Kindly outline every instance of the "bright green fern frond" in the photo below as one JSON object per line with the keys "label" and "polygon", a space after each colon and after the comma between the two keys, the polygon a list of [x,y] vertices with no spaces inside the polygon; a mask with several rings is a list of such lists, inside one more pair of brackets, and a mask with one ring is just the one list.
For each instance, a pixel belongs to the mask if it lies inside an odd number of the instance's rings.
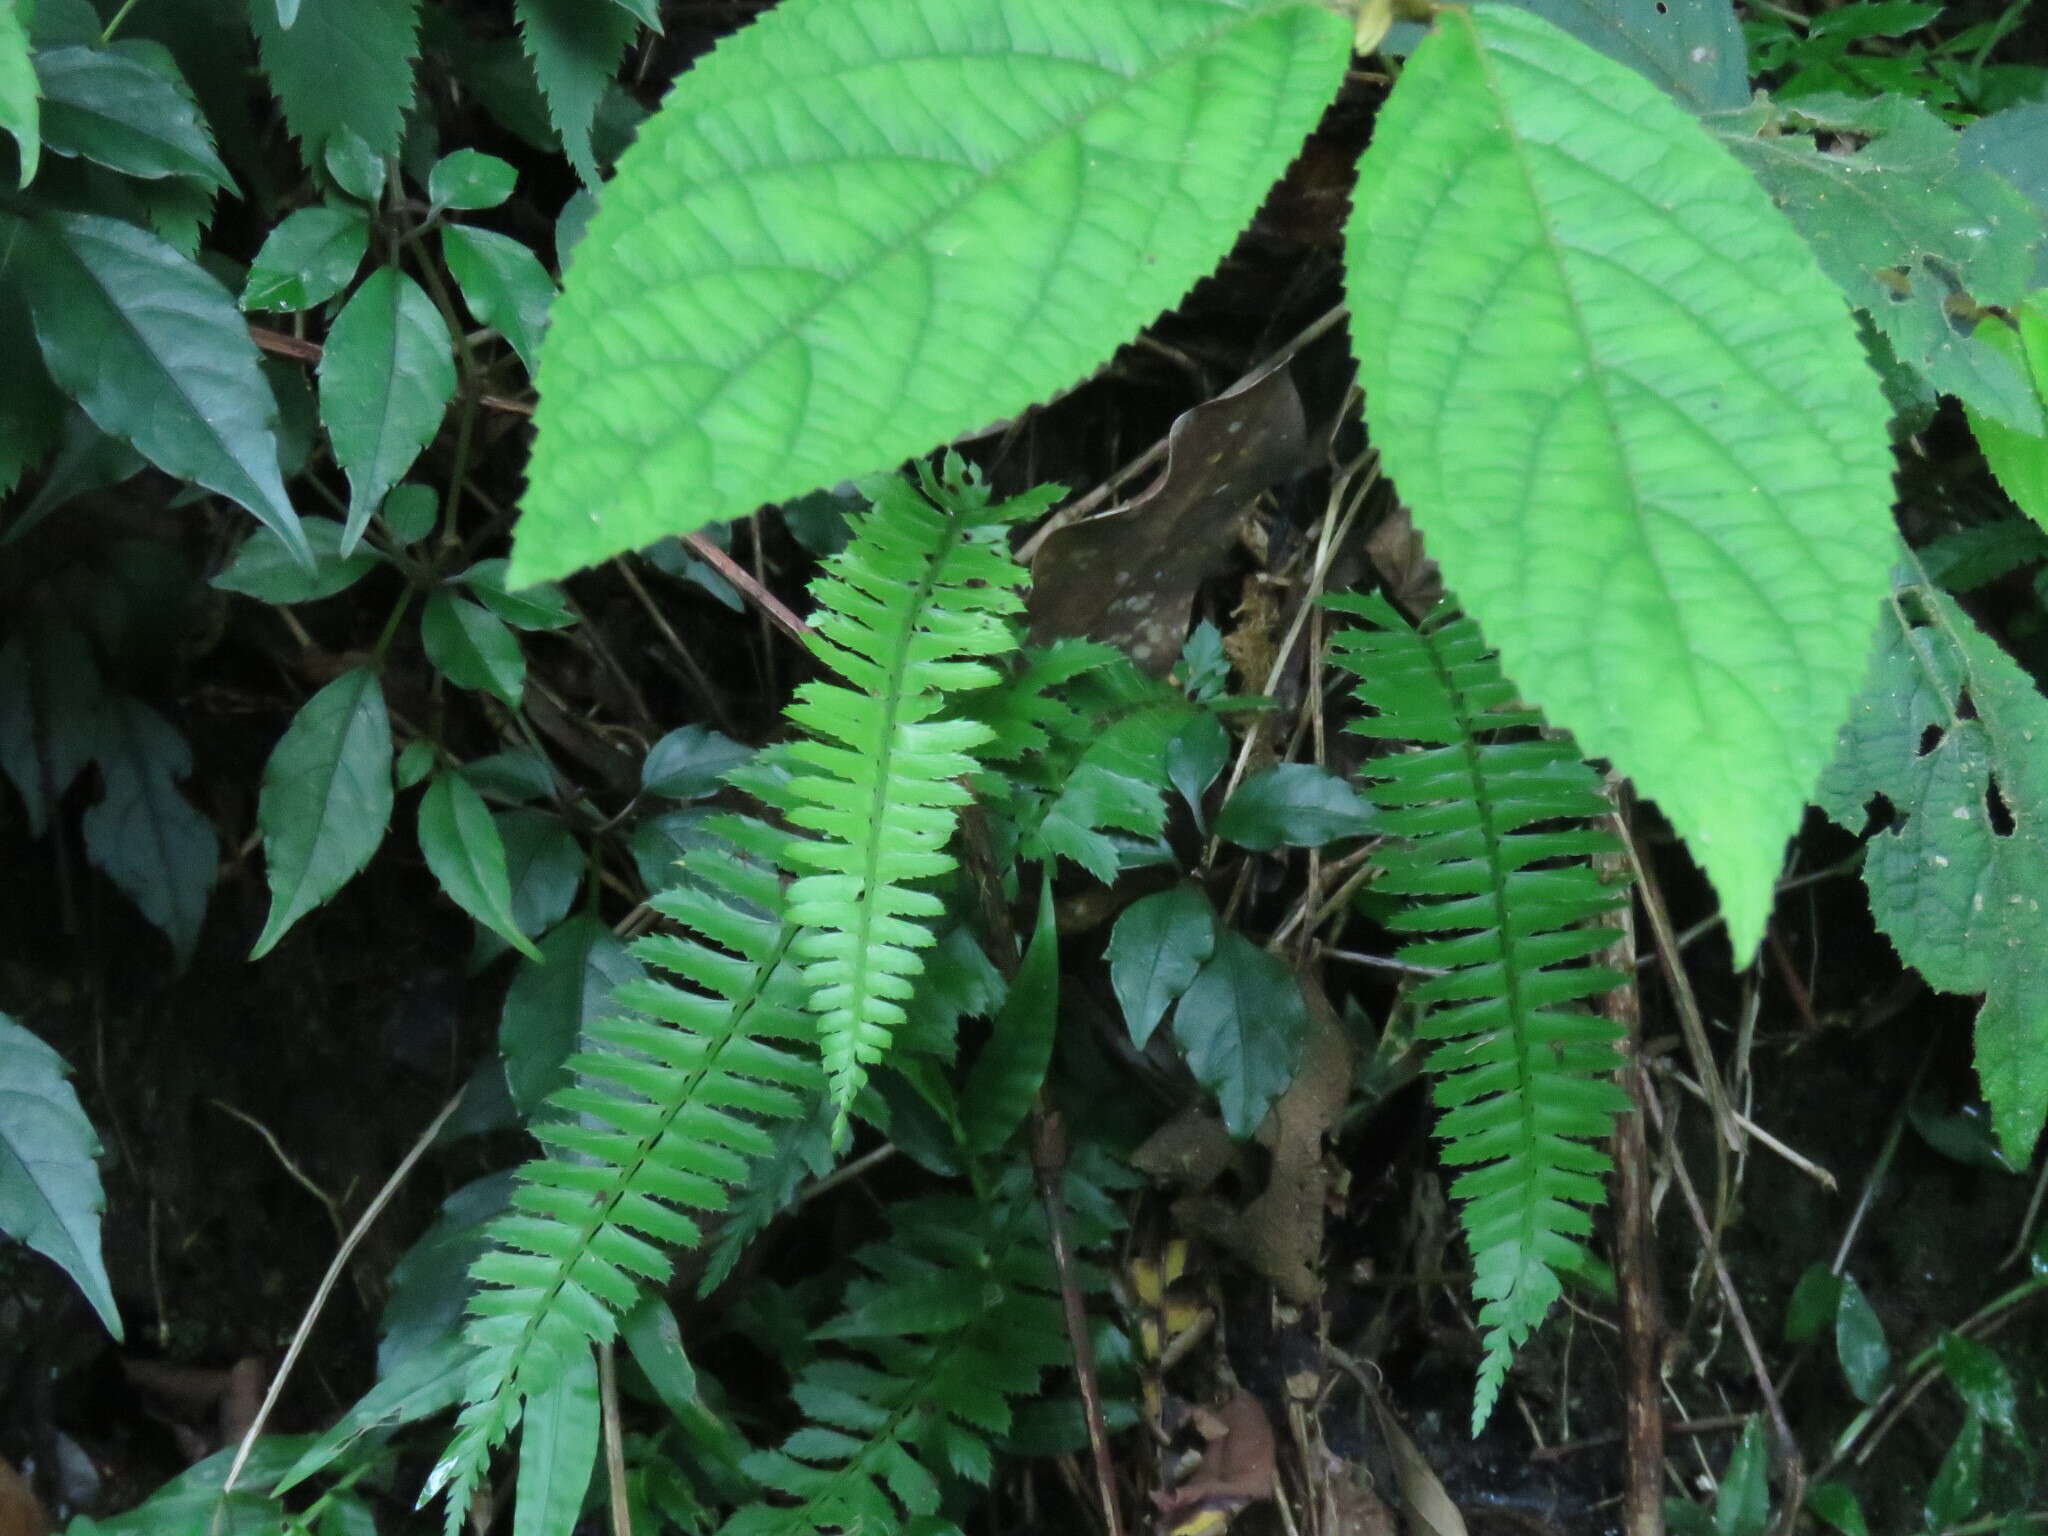
{"label": "bright green fern frond", "polygon": [[1540,734],[1541,715],[1522,705],[1473,623],[1443,608],[1414,629],[1383,598],[1331,597],[1330,606],[1363,622],[1333,639],[1334,661],[1358,676],[1357,697],[1375,713],[1349,727],[1360,735],[1420,744],[1421,750],[1375,758],[1362,770],[1390,841],[1378,851],[1379,890],[1415,899],[1389,925],[1427,936],[1402,948],[1402,960],[1441,971],[1412,994],[1430,1009],[1419,1033],[1440,1043],[1431,1055],[1446,1162],[1468,1168],[1452,1185],[1475,1260],[1485,1351],[1475,1400],[1474,1432],[1489,1415],[1512,1355],[1559,1295],[1558,1270],[1579,1267],[1609,1160],[1597,1147],[1629,1100],[1609,1076],[1619,1068],[1615,1026],[1571,1006],[1621,983],[1622,976],[1582,961],[1613,942],[1613,930],[1595,921],[1624,899],[1590,867],[1590,856],[1617,848],[1611,834],[1587,823],[1607,813],[1597,779],[1569,740]]}
{"label": "bright green fern frond", "polygon": [[[941,904],[925,883],[956,867],[946,848],[968,791],[959,781],[977,767],[973,753],[991,734],[979,721],[944,717],[951,696],[997,682],[991,660],[1014,650],[1025,573],[1010,556],[1002,531],[1020,503],[990,509],[983,488],[954,476],[920,493],[902,480],[887,481],[849,544],[811,587],[820,609],[809,648],[839,680],[806,684],[786,713],[805,736],[787,749],[798,773],[788,788],[790,822],[816,836],[790,842],[783,859],[800,875],[789,896],[789,917],[806,930],[797,945],[841,1124],[865,1080],[865,1068],[882,1059],[912,991]],[[1027,506],[1040,510],[1047,497],[1036,492]]]}
{"label": "bright green fern frond", "polygon": [[[737,1511],[720,1536],[808,1536],[821,1532],[885,1532],[912,1528],[938,1514],[943,1476],[986,1482],[993,1462],[990,1440],[1010,1431],[1013,1399],[1036,1397],[1044,1370],[1069,1359],[1057,1281],[1028,1170],[1017,1169],[987,1206],[967,1197],[937,1197],[898,1204],[891,1212],[891,1236],[855,1255],[863,1274],[847,1287],[843,1313],[814,1336],[846,1346],[807,1365],[793,1391],[807,1422],[777,1449],[755,1453],[743,1464],[780,1502],[760,1502]],[[1106,1235],[1085,1217],[1072,1225],[1083,1246]]]}
{"label": "bright green fern frond", "polygon": [[478,1348],[454,1438],[421,1499],[448,1490],[447,1529],[455,1533],[494,1450],[518,1423],[526,1401],[547,1390],[595,1342],[608,1340],[641,1292],[670,1278],[669,1249],[695,1246],[700,1232],[689,1212],[720,1210],[755,1160],[775,1147],[763,1123],[787,1120],[814,1104],[822,1077],[807,1048],[814,1030],[802,1009],[801,982],[789,957],[795,927],[784,920],[781,878],[770,861],[782,839],[758,824],[727,817],[715,824],[732,849],[692,854],[689,882],[652,899],[653,908],[689,932],[649,934],[632,947],[641,961],[688,984],[651,979],[619,989],[622,1014],[590,1027],[585,1049],[569,1060],[573,1081],[547,1101],[553,1112],[532,1125],[547,1154],[522,1168],[510,1211],[488,1229],[493,1245],[472,1267],[479,1283],[466,1335]]}

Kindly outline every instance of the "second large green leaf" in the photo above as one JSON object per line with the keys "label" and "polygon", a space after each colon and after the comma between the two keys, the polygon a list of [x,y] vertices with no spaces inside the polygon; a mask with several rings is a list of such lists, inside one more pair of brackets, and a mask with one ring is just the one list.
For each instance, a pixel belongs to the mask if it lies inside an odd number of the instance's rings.
{"label": "second large green leaf", "polygon": [[517,582],[557,576],[614,553],[892,463],[1049,396],[1086,373],[1216,264],[1338,88],[1348,56],[1349,24],[1305,0],[953,0],[788,0],[695,65],[624,157],[576,254],[541,358],[536,442],[513,568]]}
{"label": "second large green leaf", "polygon": [[1593,756],[1609,758],[1660,804],[1717,886],[1738,958],[1746,960],[1760,938],[1784,845],[1832,748],[1887,581],[1891,488],[1885,407],[1841,296],[1752,178],[1689,117],[1646,81],[1529,14],[1485,6],[1446,12],[1383,110],[1362,167],[1349,239],[1349,292],[1370,430],[1429,544],[1520,687]]}

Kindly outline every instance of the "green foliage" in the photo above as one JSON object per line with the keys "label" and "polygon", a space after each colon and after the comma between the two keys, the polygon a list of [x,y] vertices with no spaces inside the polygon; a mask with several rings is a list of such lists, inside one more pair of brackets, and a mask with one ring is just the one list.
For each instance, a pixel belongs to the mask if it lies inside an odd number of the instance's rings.
{"label": "green foliage", "polygon": [[[796,1115],[817,1072],[783,1043],[809,1040],[780,884],[772,870],[753,862],[773,845],[765,830],[727,822],[734,851],[702,854],[693,864],[694,881],[655,898],[656,909],[689,932],[645,937],[633,946],[637,958],[677,980],[650,980],[620,988],[620,1001],[638,1012],[591,1025],[587,1046],[568,1063],[577,1080],[548,1100],[557,1117],[534,1123],[549,1155],[523,1169],[511,1211],[489,1229],[494,1246],[475,1266],[480,1289],[467,1334],[477,1349],[455,1438],[430,1478],[424,1498],[448,1491],[447,1530],[456,1532],[491,1453],[519,1422],[524,1404],[558,1390],[588,1366],[591,1343],[609,1341],[646,1286],[664,1283],[670,1271],[662,1247],[695,1246],[700,1231],[686,1211],[718,1209],[746,1175],[748,1159],[773,1150],[757,1119]],[[558,1397],[547,1423],[574,1427],[575,1404]]]}
{"label": "green foliage", "polygon": [[40,114],[37,77],[34,70],[23,20],[18,10],[18,0],[0,2],[0,127],[14,138],[19,156],[19,185],[26,188],[37,172],[40,154]]}
{"label": "green foliage", "polygon": [[[1146,0],[1110,11],[1039,0],[946,0],[921,7],[909,27],[896,0],[794,0],[720,43],[633,144],[594,217],[541,368],[537,439],[514,559],[519,580],[557,576],[656,538],[888,465],[1066,387],[1214,266],[1335,91],[1346,63],[1348,28],[1336,14],[1304,0]],[[578,0],[522,0],[530,48],[538,9],[619,14]]]}
{"label": "green foliage", "polygon": [[636,32],[633,16],[620,8],[586,0],[514,0],[522,41],[547,104],[548,116],[571,163],[587,185],[598,181],[591,129],[605,88],[616,72],[622,52]]}
{"label": "green foliage", "polygon": [[1982,339],[2016,365],[2037,409],[2043,413],[2044,426],[2038,431],[2021,431],[1975,408],[1968,409],[1970,424],[1989,465],[2011,500],[2040,526],[2048,529],[2048,308],[2048,295],[2035,294],[2024,304],[2013,308],[2010,328],[1989,320],[1981,328]]}
{"label": "green foliage", "polygon": [[1976,1066],[2001,1144],[2016,1166],[2028,1162],[2048,1112],[2048,997],[2040,968],[2023,960],[2045,943],[2041,896],[2048,877],[2048,761],[2038,744],[2048,740],[2048,706],[2030,678],[1942,591],[1907,575],[1883,614],[1864,689],[1841,732],[1840,750],[1817,794],[1817,804],[1839,823],[1860,833],[1872,798],[1881,795],[1894,811],[1894,825],[1870,838],[1863,868],[1874,917],[1905,960],[1938,989],[1986,995],[1976,1026]]}
{"label": "green foliage", "polygon": [[1782,858],[1856,682],[1853,662],[1884,589],[1891,467],[1882,403],[1840,301],[1784,219],[1698,125],[1644,81],[1526,15],[1484,8],[1450,13],[1409,64],[1363,158],[1350,232],[1351,306],[1374,439],[1445,571],[1533,701],[1656,799],[1716,884],[1739,964],[1757,948]]}
{"label": "green foliage", "polygon": [[789,843],[782,860],[801,875],[790,891],[790,919],[807,930],[795,946],[819,1025],[826,1068],[843,1118],[903,1017],[941,903],[921,885],[954,867],[945,847],[968,792],[955,781],[977,767],[972,754],[991,734],[975,721],[943,718],[949,696],[995,683],[990,661],[1013,650],[1023,574],[1001,537],[1008,521],[1045,509],[1045,492],[992,509],[985,491],[974,484],[927,482],[925,495],[893,479],[881,486],[873,509],[812,588],[822,610],[808,647],[837,680],[805,684],[786,713],[805,737],[790,748],[789,819],[811,836]]}
{"label": "green foliage", "polygon": [[1379,891],[1418,899],[1388,919],[1398,931],[1426,934],[1401,950],[1402,961],[1441,970],[1411,994],[1430,1009],[1416,1032],[1438,1043],[1427,1064],[1436,1077],[1444,1160],[1467,1169],[1452,1186],[1475,1261],[1486,1351],[1474,1409],[1475,1432],[1489,1415],[1513,1353],[1541,1321],[1560,1292],[1559,1271],[1581,1268],[1608,1158],[1597,1147],[1629,1100],[1607,1076],[1618,1068],[1615,1026],[1570,1006],[1624,980],[1602,966],[1574,964],[1612,944],[1615,932],[1597,921],[1622,900],[1587,861],[1617,847],[1611,833],[1584,824],[1608,812],[1597,780],[1569,739],[1537,734],[1543,716],[1522,705],[1471,621],[1441,609],[1414,629],[1382,598],[1332,597],[1330,605],[1360,621],[1332,641],[1335,662],[1358,677],[1357,697],[1374,712],[1347,728],[1368,738],[1415,743],[1422,749],[1371,760],[1363,770],[1391,845],[1376,852]]}
{"label": "green foliage", "polygon": [[320,163],[340,134],[351,134],[379,160],[397,153],[405,114],[414,97],[414,71],[421,0],[300,0],[290,21],[282,20],[274,0],[248,0],[251,23],[259,43],[264,70],[309,166]]}
{"label": "green foliage", "polygon": [[122,1326],[101,1254],[99,1223],[103,1200],[97,1164],[98,1142],[67,1078],[69,1069],[55,1052],[7,1015],[0,1012],[0,1099],[7,1111],[0,1119],[0,1233],[30,1246],[59,1264],[86,1295],[111,1333],[120,1339]]}

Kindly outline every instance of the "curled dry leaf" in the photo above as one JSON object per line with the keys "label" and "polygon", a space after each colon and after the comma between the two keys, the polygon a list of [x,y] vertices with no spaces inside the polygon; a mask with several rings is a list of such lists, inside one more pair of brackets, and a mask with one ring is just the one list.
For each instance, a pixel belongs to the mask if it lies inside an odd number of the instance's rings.
{"label": "curled dry leaf", "polygon": [[1177,1488],[1154,1493],[1160,1536],[1215,1528],[1214,1515],[1226,1515],[1273,1494],[1276,1480],[1275,1447],[1270,1421],[1256,1396],[1240,1389],[1218,1409],[1196,1409],[1195,1423],[1208,1445],[1193,1476]]}

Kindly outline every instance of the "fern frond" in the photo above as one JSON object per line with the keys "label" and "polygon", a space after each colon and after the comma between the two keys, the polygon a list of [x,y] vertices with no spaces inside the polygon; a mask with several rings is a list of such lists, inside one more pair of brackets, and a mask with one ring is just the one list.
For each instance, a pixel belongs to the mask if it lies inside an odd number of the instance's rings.
{"label": "fern frond", "polygon": [[808,1042],[812,1034],[790,952],[795,928],[785,920],[781,879],[770,861],[782,839],[758,824],[727,817],[716,825],[732,849],[693,854],[689,882],[652,899],[654,908],[689,932],[643,936],[632,949],[647,965],[688,985],[651,978],[618,990],[622,1013],[589,1028],[585,1049],[569,1060],[573,1081],[548,1099],[552,1113],[531,1126],[548,1151],[521,1170],[510,1211],[487,1229],[493,1244],[471,1269],[479,1283],[466,1335],[477,1348],[455,1434],[421,1498],[448,1491],[447,1530],[454,1536],[493,1451],[518,1424],[525,1402],[554,1385],[570,1362],[615,1334],[619,1319],[647,1287],[665,1284],[671,1272],[665,1249],[696,1246],[701,1234],[689,1211],[715,1211],[774,1143],[762,1123],[795,1117],[816,1099],[822,1076],[806,1050],[789,1051],[779,1042]]}
{"label": "fern frond", "polygon": [[1044,1370],[1067,1360],[1068,1350],[1055,1274],[1027,1171],[986,1205],[967,1197],[937,1197],[901,1203],[892,1210],[892,1235],[855,1255],[863,1274],[846,1288],[844,1312],[814,1336],[848,1346],[848,1352],[823,1355],[804,1369],[793,1391],[807,1422],[777,1449],[752,1454],[743,1466],[767,1488],[792,1502],[753,1504],[736,1512],[720,1536],[807,1536],[821,1532],[887,1532],[925,1524],[939,1513],[942,1474],[986,1483],[994,1461],[990,1441],[1011,1429],[1011,1400],[1036,1396]]}
{"label": "fern frond", "polygon": [[1390,840],[1377,854],[1380,890],[1417,899],[1388,921],[1397,930],[1430,935],[1402,948],[1402,960],[1445,972],[1415,989],[1414,1000],[1431,1007],[1418,1032],[1440,1043],[1431,1055],[1445,1161],[1468,1169],[1452,1185],[1475,1261],[1485,1351],[1475,1400],[1474,1433],[1489,1415],[1512,1356],[1559,1295],[1558,1270],[1579,1267],[1609,1160],[1597,1147],[1629,1100],[1609,1076],[1620,1067],[1612,1024],[1569,1006],[1619,985],[1624,977],[1580,962],[1613,942],[1613,930],[1595,921],[1625,899],[1590,867],[1590,856],[1617,848],[1610,834],[1586,823],[1607,813],[1597,779],[1569,740],[1540,735],[1541,715],[1521,704],[1473,622],[1442,608],[1415,629],[1383,598],[1331,597],[1328,605],[1363,622],[1332,639],[1333,660],[1359,678],[1356,696],[1375,713],[1348,727],[1359,735],[1420,744],[1421,750],[1375,758],[1361,770]]}
{"label": "fern frond", "polygon": [[973,754],[991,735],[979,721],[944,717],[952,696],[999,680],[989,661],[1014,650],[1025,573],[1010,556],[1002,531],[1018,504],[992,509],[981,486],[956,478],[942,484],[927,480],[931,500],[900,479],[884,482],[872,509],[811,589],[820,609],[809,648],[837,678],[804,685],[786,715],[805,735],[787,749],[797,775],[789,787],[789,821],[815,836],[790,842],[783,859],[800,877],[789,892],[789,916],[806,931],[796,943],[842,1128],[870,1066],[884,1056],[919,972],[941,902],[924,884],[956,867],[946,848],[968,791],[959,781],[977,767]]}

